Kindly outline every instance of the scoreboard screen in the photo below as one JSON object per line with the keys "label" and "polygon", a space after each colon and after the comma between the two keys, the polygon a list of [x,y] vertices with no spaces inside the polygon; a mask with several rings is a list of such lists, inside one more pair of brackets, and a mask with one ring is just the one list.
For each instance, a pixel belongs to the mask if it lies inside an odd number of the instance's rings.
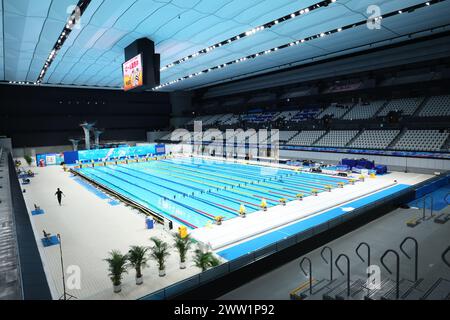
{"label": "scoreboard screen", "polygon": [[143,86],[144,84],[143,73],[144,75],[142,60],[142,55],[140,54],[135,57],[129,60],[123,64],[123,72],[124,86],[124,90],[127,91]]}

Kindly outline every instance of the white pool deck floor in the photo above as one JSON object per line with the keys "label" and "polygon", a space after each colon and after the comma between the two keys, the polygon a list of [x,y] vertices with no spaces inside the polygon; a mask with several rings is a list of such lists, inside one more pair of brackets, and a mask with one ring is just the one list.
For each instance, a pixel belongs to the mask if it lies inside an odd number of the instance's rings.
{"label": "white pool deck floor", "polygon": [[[135,285],[135,274],[133,269],[124,276],[121,293],[113,293],[111,281],[108,276],[107,264],[104,260],[111,249],[117,249],[126,254],[131,245],[151,246],[150,237],[158,237],[172,244],[171,234],[158,224],[152,231],[145,228],[145,215],[123,204],[113,205],[108,203],[110,199],[103,199],[77,182],[70,173],[64,172],[60,166],[51,166],[43,168],[30,167],[36,174],[29,185],[21,186],[26,190],[24,196],[53,298],[58,299],[63,293],[62,275],[59,246],[43,247],[41,240],[44,230],[52,235],[61,234],[65,268],[76,265],[81,271],[81,284],[79,289],[71,289],[66,291],[79,299],[136,299],[199,273],[200,269],[194,266],[191,253],[185,270],[179,270],[179,255],[174,249],[166,264],[166,277],[159,277],[156,262],[151,260],[143,271],[145,284],[139,286]],[[334,204],[342,206],[347,202],[356,197],[369,194],[393,185],[395,179],[398,183],[413,185],[429,179],[431,175],[411,173],[393,172],[352,186],[346,186],[342,189],[335,189],[329,193],[322,193],[315,197],[309,197],[301,201],[293,201],[284,206],[271,207],[267,212],[256,212],[243,219],[238,217],[226,222],[221,226],[213,226],[197,229],[193,234],[197,239],[210,244],[215,249],[223,249],[263,234],[318,213]],[[64,192],[61,208],[58,204],[55,194],[57,187]],[[32,216],[31,212],[36,204],[44,210],[45,214]],[[300,216],[295,215],[300,205],[302,209]],[[264,219],[257,219],[258,214],[264,215]],[[258,230],[250,228],[253,223]],[[66,272],[66,278],[71,277]],[[278,218],[283,214],[283,219]]]}

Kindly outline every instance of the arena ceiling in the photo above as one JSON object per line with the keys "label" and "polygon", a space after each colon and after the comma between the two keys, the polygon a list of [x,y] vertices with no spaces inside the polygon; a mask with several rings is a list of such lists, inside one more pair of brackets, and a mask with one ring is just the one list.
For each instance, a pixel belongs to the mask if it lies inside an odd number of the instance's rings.
{"label": "arena ceiling", "polygon": [[[158,90],[167,91],[191,89],[271,71],[316,60],[337,56],[378,46],[404,41],[410,38],[446,31],[450,28],[450,1],[387,0],[330,0],[326,6],[319,0],[146,0],[92,0],[77,25],[70,34],[45,74],[42,84],[115,88],[122,88],[122,75],[121,66],[124,61],[123,49],[137,38],[147,37],[155,41],[157,53],[161,54],[161,83],[166,85]],[[0,80],[19,82],[35,82],[41,72],[43,66],[78,0],[2,0],[0,22]],[[375,11],[367,12],[370,5],[378,5],[381,15],[389,15],[380,20],[380,29],[368,28],[366,21]],[[409,12],[400,10],[416,5],[424,6]],[[311,7],[320,3],[320,7]],[[186,61],[179,61],[190,56]]]}

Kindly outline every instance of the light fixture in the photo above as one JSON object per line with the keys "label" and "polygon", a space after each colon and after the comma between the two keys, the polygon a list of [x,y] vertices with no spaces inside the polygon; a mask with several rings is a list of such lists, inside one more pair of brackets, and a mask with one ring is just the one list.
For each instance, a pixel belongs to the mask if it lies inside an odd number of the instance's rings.
{"label": "light fixture", "polygon": [[[336,0],[324,0],[305,8],[301,9],[279,18],[268,22],[261,25],[253,28],[230,38],[217,43],[210,47],[205,48],[198,51],[197,52],[187,56],[188,58],[196,57],[203,54],[208,53],[214,48],[229,44],[242,38],[251,36],[258,32],[293,19],[298,15],[302,15],[308,13],[312,11],[336,2]],[[160,68],[160,73],[179,64],[186,62],[186,56],[175,61]]]}
{"label": "light fixture", "polygon": [[42,82],[48,69],[51,65],[55,58],[57,54],[69,36],[79,17],[82,15],[92,0],[79,0],[78,4],[68,19],[63,30],[58,38],[43,67],[36,82],[38,85]]}
{"label": "light fixture", "polygon": [[[362,20],[362,21],[328,31],[317,34],[303,39],[292,42],[270,49],[263,51],[222,64],[207,69],[200,72],[196,73],[173,80],[153,88],[152,90],[158,90],[171,84],[179,82],[196,76],[199,74],[208,73],[222,68],[226,66],[238,63],[246,60],[258,58],[261,55],[266,55],[272,52],[291,47],[295,44],[303,43],[338,32],[342,32],[344,30],[350,29],[357,26],[365,25],[367,22],[366,20]],[[413,9],[414,10],[422,8],[429,5],[434,4],[441,2],[446,0],[435,0],[424,3],[406,8],[402,10],[392,12],[378,17],[380,19],[392,17],[402,13],[399,12],[408,12]]]}

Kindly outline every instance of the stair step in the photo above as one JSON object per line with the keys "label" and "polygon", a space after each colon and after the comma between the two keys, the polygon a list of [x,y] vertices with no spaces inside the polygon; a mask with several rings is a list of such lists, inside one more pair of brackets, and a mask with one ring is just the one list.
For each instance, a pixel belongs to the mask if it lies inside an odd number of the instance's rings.
{"label": "stair step", "polygon": [[440,278],[435,282],[427,292],[423,295],[422,299],[427,300],[443,300],[448,299],[448,298],[450,294],[450,280],[442,278]]}

